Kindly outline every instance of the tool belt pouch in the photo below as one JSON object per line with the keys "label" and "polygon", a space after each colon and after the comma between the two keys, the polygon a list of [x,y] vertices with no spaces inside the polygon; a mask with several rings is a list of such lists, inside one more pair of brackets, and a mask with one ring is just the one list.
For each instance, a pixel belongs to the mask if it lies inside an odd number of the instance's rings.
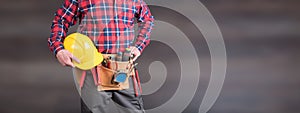
{"label": "tool belt pouch", "polygon": [[[128,89],[129,87],[129,82],[128,78],[134,74],[134,70],[132,66],[129,62],[110,61],[108,62],[110,62],[108,66],[106,67],[102,65],[100,65],[97,67],[98,71],[98,79],[99,77],[98,84],[98,91],[111,90],[119,90]],[[130,71],[132,72],[129,72]]]}

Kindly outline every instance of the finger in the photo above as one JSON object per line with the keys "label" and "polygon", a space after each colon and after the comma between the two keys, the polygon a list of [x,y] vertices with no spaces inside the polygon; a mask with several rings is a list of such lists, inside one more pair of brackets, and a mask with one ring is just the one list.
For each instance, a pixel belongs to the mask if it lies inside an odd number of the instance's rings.
{"label": "finger", "polygon": [[64,62],[66,62],[69,58],[70,60],[68,53],[64,53],[61,55]]}
{"label": "finger", "polygon": [[61,65],[65,66],[63,54],[64,52],[64,50],[62,50],[58,52],[56,56],[58,60]]}
{"label": "finger", "polygon": [[73,63],[71,61],[69,57],[69,60],[66,61],[65,64],[72,67],[75,67]]}
{"label": "finger", "polygon": [[62,55],[58,55],[57,58],[60,64],[64,66],[65,66],[65,64],[64,59]]}
{"label": "finger", "polygon": [[135,47],[131,47],[131,53],[134,55],[133,60],[134,62],[140,55],[140,51]]}
{"label": "finger", "polygon": [[58,57],[58,60],[61,65],[65,66],[65,64],[61,57]]}
{"label": "finger", "polygon": [[134,54],[135,47],[130,46],[132,47],[130,47],[131,53],[132,54]]}
{"label": "finger", "polygon": [[137,51],[136,47],[130,47],[131,53],[132,54],[137,55]]}
{"label": "finger", "polygon": [[139,54],[135,54],[133,60],[133,61],[137,61],[136,60],[140,55]]}
{"label": "finger", "polygon": [[137,57],[136,55],[133,59],[133,61],[136,61]]}
{"label": "finger", "polygon": [[68,51],[66,51],[66,54],[73,60],[77,63],[80,63],[80,60],[71,53]]}
{"label": "finger", "polygon": [[74,67],[74,65],[71,61],[71,59],[68,54],[69,53],[65,53],[62,55],[63,59],[62,57],[64,65],[66,66],[67,65],[73,67]]}
{"label": "finger", "polygon": [[80,63],[80,60],[72,54],[70,52],[70,58],[77,63]]}
{"label": "finger", "polygon": [[73,56],[70,58],[76,62],[76,63],[80,63],[80,61],[77,57]]}

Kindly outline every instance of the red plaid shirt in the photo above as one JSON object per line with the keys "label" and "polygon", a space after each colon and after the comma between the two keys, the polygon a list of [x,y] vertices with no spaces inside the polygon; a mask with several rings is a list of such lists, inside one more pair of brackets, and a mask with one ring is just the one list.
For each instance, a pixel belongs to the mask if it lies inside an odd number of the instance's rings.
{"label": "red plaid shirt", "polygon": [[[99,52],[104,53],[116,53],[120,51],[124,51],[127,47],[131,46],[135,46],[142,52],[145,47],[149,44],[150,40],[150,34],[153,24],[154,19],[151,14],[149,9],[143,0],[65,0],[63,6],[56,11],[55,16],[52,24],[51,31],[51,35],[48,39],[48,45],[51,51],[55,54],[60,50],[64,48],[62,43],[67,33],[69,27],[76,24],[77,20],[79,20],[79,27],[77,32],[87,35],[93,41]],[[134,24],[135,18],[138,23],[139,31],[135,41],[134,30]]]}

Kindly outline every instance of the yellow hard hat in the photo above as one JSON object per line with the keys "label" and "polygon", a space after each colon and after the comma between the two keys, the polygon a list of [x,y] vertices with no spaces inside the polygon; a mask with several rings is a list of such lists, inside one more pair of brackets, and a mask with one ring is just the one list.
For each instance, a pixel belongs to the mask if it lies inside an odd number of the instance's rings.
{"label": "yellow hard hat", "polygon": [[74,61],[73,62],[76,67],[83,70],[87,70],[91,69],[99,64],[103,61],[103,57],[101,53],[99,53],[93,43],[88,36],[78,33],[74,33],[69,35],[64,39],[64,40],[63,44],[66,50],[67,50],[73,54],[74,56],[80,60],[80,63],[78,63]]}

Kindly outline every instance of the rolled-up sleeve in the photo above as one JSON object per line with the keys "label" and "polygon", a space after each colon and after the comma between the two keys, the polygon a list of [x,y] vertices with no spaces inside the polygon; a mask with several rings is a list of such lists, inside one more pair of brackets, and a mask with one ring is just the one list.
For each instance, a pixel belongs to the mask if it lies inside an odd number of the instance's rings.
{"label": "rolled-up sleeve", "polygon": [[50,51],[51,51],[56,55],[58,51],[59,51],[65,48],[63,46],[63,41],[65,37],[69,27],[76,24],[77,19],[78,15],[78,4],[79,4],[77,0],[65,0],[63,5],[56,11],[54,19],[52,22],[51,30],[51,34],[49,38],[48,39],[48,44]]}
{"label": "rolled-up sleeve", "polygon": [[136,15],[136,16],[138,23],[138,27],[139,29],[137,37],[135,44],[135,46],[140,50],[138,51],[142,52],[146,46],[150,43],[150,37],[151,31],[154,25],[154,18],[151,13],[150,10],[146,4],[143,0],[141,0],[137,6],[138,7],[138,11]]}

